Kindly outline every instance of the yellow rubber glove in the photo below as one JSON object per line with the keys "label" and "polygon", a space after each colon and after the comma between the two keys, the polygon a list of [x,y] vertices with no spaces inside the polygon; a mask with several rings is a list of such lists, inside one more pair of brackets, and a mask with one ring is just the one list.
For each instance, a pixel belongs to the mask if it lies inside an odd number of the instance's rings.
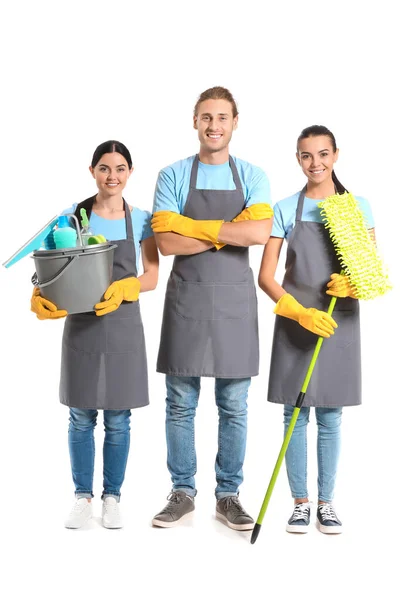
{"label": "yellow rubber glove", "polygon": [[[265,203],[258,203],[246,208],[236,217],[232,221],[232,223],[236,222],[240,222],[250,220],[261,220],[268,219],[274,216],[273,210],[269,204]],[[217,250],[219,250],[227,244],[222,243],[218,243],[214,244]]]}
{"label": "yellow rubber glove", "polygon": [[274,309],[275,314],[295,320],[304,328],[316,334],[325,338],[329,338],[334,332],[334,328],[337,328],[337,325],[333,318],[323,311],[313,308],[306,308],[299,303],[292,295],[286,293],[278,301]]}
{"label": "yellow rubber glove", "polygon": [[330,276],[331,280],[327,285],[328,289],[326,293],[331,296],[342,297],[340,298],[350,297],[356,299],[357,297],[357,293],[355,288],[351,286],[348,276],[335,273]]}
{"label": "yellow rubber glove", "polygon": [[34,287],[31,300],[31,311],[34,312],[39,320],[56,319],[65,317],[68,313],[64,310],[58,309],[56,305],[50,301],[40,296],[40,290],[38,287]]}
{"label": "yellow rubber glove", "polygon": [[96,315],[98,316],[102,316],[118,309],[123,300],[132,302],[138,300],[140,289],[140,281],[135,277],[130,277],[124,279],[115,281],[109,286],[104,294],[104,301],[98,303],[94,306]]}
{"label": "yellow rubber glove", "polygon": [[224,220],[195,220],[171,211],[159,211],[154,214],[151,223],[152,228],[155,233],[172,232],[188,237],[203,240],[210,241],[214,243],[218,243],[218,235]]}

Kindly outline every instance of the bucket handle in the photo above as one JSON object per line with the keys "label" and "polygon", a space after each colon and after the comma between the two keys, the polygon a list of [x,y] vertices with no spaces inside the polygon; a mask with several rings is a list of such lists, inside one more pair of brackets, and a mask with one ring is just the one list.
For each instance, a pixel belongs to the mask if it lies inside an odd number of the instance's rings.
{"label": "bucket handle", "polygon": [[81,228],[78,220],[74,213],[67,213],[63,216],[67,216],[75,221],[75,230],[76,228],[79,244],[81,246],[83,246],[83,242],[81,234]]}
{"label": "bucket handle", "polygon": [[77,255],[67,257],[69,261],[64,265],[62,267],[55,276],[48,280],[39,283],[38,277],[36,271],[31,279],[33,286],[46,287],[51,284],[56,282],[62,275],[72,264],[75,260],[80,257]]}

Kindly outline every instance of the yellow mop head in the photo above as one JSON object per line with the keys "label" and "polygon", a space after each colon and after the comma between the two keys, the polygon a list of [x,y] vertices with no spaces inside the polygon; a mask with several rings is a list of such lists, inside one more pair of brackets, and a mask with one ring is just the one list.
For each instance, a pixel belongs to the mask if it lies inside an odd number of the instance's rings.
{"label": "yellow mop head", "polygon": [[392,288],[388,278],[387,270],[377,251],[375,244],[369,234],[366,221],[363,213],[353,195],[347,192],[343,194],[336,194],[328,197],[317,205],[321,208],[322,218],[328,230],[344,273],[348,276],[352,286],[356,288],[358,299],[371,299],[384,294]]}

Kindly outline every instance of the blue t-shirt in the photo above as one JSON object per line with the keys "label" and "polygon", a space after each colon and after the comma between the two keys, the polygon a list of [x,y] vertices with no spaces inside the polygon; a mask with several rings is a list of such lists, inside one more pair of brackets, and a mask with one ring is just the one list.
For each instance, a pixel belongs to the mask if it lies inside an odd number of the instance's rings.
{"label": "blue t-shirt", "polygon": [[[97,215],[93,210],[90,219],[90,230],[96,235],[102,234],[108,240],[119,240],[126,239],[126,226],[124,218],[114,220],[106,219]],[[134,240],[136,255],[136,264],[137,270],[139,273],[140,242],[154,235],[151,227],[151,214],[147,211],[142,210],[134,207],[131,212]],[[74,213],[78,204],[76,202],[72,207],[65,210],[61,214]]]}
{"label": "blue t-shirt", "polygon": [[[191,171],[195,155],[175,163],[161,170],[158,177],[154,198],[153,213],[164,210],[183,214],[189,191]],[[271,203],[270,186],[267,176],[260,168],[242,160],[232,157],[236,165],[242,185],[246,206],[258,203]],[[201,189],[234,190],[235,186],[229,161],[220,165],[211,165],[199,162],[196,188]]]}
{"label": "blue t-shirt", "polygon": [[[274,218],[271,236],[288,239],[292,231],[295,224],[296,212],[300,192],[297,193],[274,204]],[[305,197],[303,206],[302,221],[308,221],[322,223],[321,210],[317,205],[323,199],[313,199]],[[369,202],[363,197],[355,196],[364,215],[369,229],[374,227],[374,222]]]}

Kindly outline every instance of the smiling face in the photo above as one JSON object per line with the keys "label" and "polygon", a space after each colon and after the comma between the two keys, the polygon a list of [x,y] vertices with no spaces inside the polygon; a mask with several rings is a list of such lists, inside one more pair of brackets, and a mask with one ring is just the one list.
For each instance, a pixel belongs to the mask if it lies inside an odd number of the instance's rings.
{"label": "smiling face", "polygon": [[301,140],[298,145],[297,159],[304,173],[312,185],[318,185],[332,180],[332,173],[334,165],[338,158],[338,149],[334,150],[330,136],[321,135],[306,138]]}
{"label": "smiling face", "polygon": [[93,167],[89,167],[101,195],[104,196],[115,196],[122,193],[133,170],[133,168],[130,169],[126,160],[122,155],[117,152],[103,154],[98,163]]}
{"label": "smiling face", "polygon": [[209,99],[200,103],[197,114],[194,117],[194,127],[198,132],[198,136],[200,143],[200,151],[203,156],[212,155],[216,153],[221,153],[226,161],[229,154],[228,147],[230,141],[234,130],[237,126],[238,116],[233,117],[232,105],[229,101],[222,99]]}

